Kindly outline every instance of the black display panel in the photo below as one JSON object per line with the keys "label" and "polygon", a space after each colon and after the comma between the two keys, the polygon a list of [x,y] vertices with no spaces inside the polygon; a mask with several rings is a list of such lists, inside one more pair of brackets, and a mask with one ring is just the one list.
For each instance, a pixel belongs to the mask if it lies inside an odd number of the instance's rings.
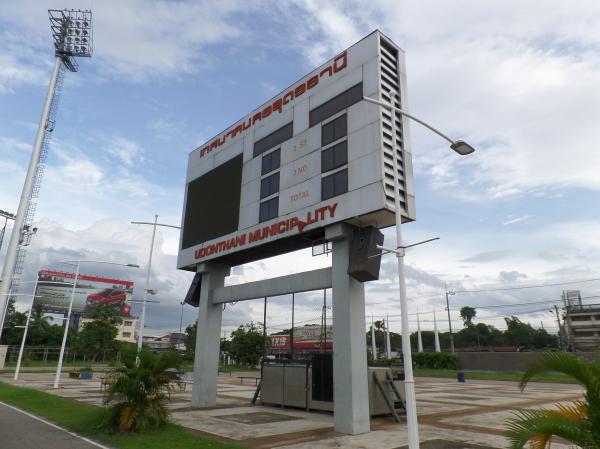
{"label": "black display panel", "polygon": [[187,187],[187,194],[182,241],[182,249],[184,249],[238,230],[242,173],[243,155],[240,154],[202,176],[190,182]]}

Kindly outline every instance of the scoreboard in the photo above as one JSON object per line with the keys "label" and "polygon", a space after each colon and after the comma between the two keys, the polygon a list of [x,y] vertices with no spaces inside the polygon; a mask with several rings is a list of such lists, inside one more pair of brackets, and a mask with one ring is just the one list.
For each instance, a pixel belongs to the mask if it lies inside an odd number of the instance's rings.
{"label": "scoreboard", "polygon": [[307,247],[323,239],[325,226],[342,221],[359,226],[387,227],[393,225],[395,208],[393,158],[397,161],[400,199],[403,221],[415,220],[414,193],[408,122],[397,114],[395,124],[388,109],[363,101],[363,97],[369,97],[406,110],[406,75],[403,51],[379,31],[375,31],[321,66],[189,154],[178,267],[194,271],[196,265],[210,260],[233,266]]}

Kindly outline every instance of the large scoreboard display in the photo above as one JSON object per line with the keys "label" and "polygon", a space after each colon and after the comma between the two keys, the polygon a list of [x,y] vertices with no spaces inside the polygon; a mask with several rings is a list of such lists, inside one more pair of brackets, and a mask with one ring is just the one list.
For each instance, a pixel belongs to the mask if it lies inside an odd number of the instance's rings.
{"label": "large scoreboard display", "polygon": [[409,132],[406,120],[398,115],[394,124],[389,109],[363,101],[363,97],[370,97],[406,110],[406,77],[403,51],[379,31],[375,31],[282,92],[189,154],[178,268],[194,270],[196,265],[209,260],[233,266],[310,246],[324,237],[324,226],[343,221],[359,226],[387,227],[393,225],[395,208],[393,166],[395,156],[398,170],[400,202],[404,221],[415,220],[414,194]]}

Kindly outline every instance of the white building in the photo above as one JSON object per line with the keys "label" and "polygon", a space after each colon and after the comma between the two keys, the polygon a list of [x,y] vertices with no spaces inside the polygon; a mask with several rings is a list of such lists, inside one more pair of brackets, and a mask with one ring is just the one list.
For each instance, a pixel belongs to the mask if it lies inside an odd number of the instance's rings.
{"label": "white building", "polygon": [[[121,323],[117,325],[118,332],[115,340],[135,344],[137,341],[137,330],[139,319],[139,317],[121,317],[122,319]],[[81,331],[86,323],[93,321],[93,319],[87,318],[81,318],[79,322],[79,330]]]}

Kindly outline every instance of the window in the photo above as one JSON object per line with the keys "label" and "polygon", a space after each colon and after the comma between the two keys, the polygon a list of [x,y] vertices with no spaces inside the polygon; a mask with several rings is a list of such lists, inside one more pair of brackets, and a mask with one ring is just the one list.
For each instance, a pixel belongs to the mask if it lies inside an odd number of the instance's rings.
{"label": "window", "polygon": [[260,203],[259,222],[263,222],[278,216],[278,201],[279,197],[277,196],[267,201]]}
{"label": "window", "polygon": [[254,158],[261,154],[272,148],[293,137],[293,122],[290,122],[262,139],[254,143],[254,148],[253,152]]}
{"label": "window", "polygon": [[322,178],[322,185],[321,192],[322,200],[326,200],[330,198],[334,197],[347,192],[348,187],[347,170],[348,169],[344,169]]}
{"label": "window", "polygon": [[131,321],[124,321],[124,326],[127,327],[131,327],[133,324],[133,322]]}
{"label": "window", "polygon": [[269,196],[279,191],[279,172],[274,173],[274,174],[262,179],[261,182],[261,186],[260,197],[261,199]]}
{"label": "window", "polygon": [[261,174],[264,175],[280,167],[280,148],[262,157],[262,167]]}
{"label": "window", "polygon": [[322,126],[322,146],[325,146],[347,135],[347,117],[345,114],[327,123]]}
{"label": "window", "polygon": [[322,153],[321,170],[323,173],[334,169],[346,164],[347,162],[347,141],[345,140],[323,151]]}
{"label": "window", "polygon": [[131,332],[123,332],[123,338],[130,338],[131,336]]}
{"label": "window", "polygon": [[310,111],[309,126],[311,127],[319,123],[354,104],[362,100],[363,96],[362,82],[349,89],[323,104]]}

